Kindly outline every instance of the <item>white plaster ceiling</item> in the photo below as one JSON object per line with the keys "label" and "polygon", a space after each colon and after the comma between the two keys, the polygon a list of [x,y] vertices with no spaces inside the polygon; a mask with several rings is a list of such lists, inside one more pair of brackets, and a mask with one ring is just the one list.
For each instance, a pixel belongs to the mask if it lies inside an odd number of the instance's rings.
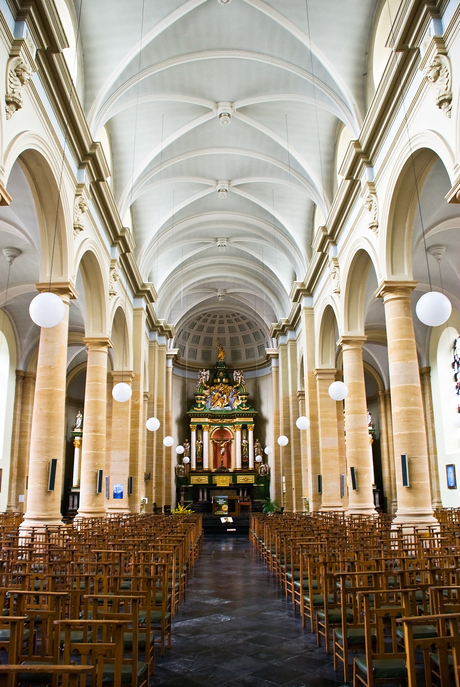
{"label": "white plaster ceiling", "polygon": [[[310,259],[314,212],[318,205],[326,216],[333,195],[334,149],[338,129],[346,123],[353,137],[358,134],[364,115],[364,95],[367,45],[376,1],[348,0],[345,13],[342,0],[232,0],[224,6],[216,0],[165,0],[161,2],[102,0],[82,3],[81,36],[84,70],[84,103],[93,136],[97,139],[105,125],[111,143],[113,190],[123,221],[132,224],[138,260],[144,280],[153,282],[158,292],[157,315],[176,326],[218,307],[217,291],[226,289],[229,312],[258,313],[264,322],[266,337],[271,323],[290,314],[288,295],[293,281],[303,279]],[[217,113],[228,108],[233,118],[226,127],[220,123]],[[225,253],[217,251],[217,238],[229,239]],[[218,197],[219,181],[229,185],[226,198]],[[77,17],[81,0],[75,0]]]}

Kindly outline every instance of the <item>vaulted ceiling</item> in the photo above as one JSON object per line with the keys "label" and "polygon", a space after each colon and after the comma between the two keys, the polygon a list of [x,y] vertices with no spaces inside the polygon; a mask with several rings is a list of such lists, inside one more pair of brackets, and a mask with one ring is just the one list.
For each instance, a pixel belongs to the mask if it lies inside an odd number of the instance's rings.
{"label": "vaulted ceiling", "polygon": [[254,321],[268,344],[269,324],[289,315],[289,292],[293,281],[302,279],[308,266],[316,209],[326,217],[334,189],[334,154],[338,133],[345,124],[353,137],[357,136],[363,119],[368,39],[377,0],[347,0],[345,12],[343,0],[172,0],[99,0],[95,2],[77,0],[84,69],[84,105],[95,140],[109,134],[113,191],[124,223],[132,227],[138,261],[144,280],[153,282],[158,293],[157,315],[175,325],[179,334],[198,318],[222,312],[226,319],[241,315]]}

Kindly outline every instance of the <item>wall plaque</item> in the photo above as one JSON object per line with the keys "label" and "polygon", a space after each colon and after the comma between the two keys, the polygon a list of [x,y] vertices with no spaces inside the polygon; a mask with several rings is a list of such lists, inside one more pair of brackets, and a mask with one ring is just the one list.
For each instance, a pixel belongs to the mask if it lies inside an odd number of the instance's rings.
{"label": "wall plaque", "polygon": [[229,475],[214,475],[213,477],[213,481],[217,486],[222,487],[228,487],[230,484],[231,476]]}

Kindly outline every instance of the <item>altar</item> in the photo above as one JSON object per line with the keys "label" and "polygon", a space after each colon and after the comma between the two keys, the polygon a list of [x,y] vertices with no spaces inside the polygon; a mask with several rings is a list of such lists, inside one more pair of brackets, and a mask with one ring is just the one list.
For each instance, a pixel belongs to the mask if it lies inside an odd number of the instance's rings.
{"label": "altar", "polygon": [[246,501],[255,498],[263,498],[267,489],[269,469],[263,458],[262,446],[258,438],[254,436],[254,430],[257,412],[249,403],[243,370],[229,370],[226,363],[224,347],[218,344],[218,360],[213,371],[205,369],[199,370],[195,394],[195,400],[188,412],[190,431],[190,442],[186,442],[190,460],[182,471],[178,465],[177,475],[183,487],[193,496],[193,501],[208,501],[211,490],[224,490],[233,489],[239,498]]}

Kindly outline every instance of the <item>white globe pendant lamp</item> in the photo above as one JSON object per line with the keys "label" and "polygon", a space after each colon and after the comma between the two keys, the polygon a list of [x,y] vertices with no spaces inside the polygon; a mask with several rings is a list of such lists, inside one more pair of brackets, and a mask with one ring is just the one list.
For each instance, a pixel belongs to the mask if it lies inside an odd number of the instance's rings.
{"label": "white globe pendant lamp", "polygon": [[337,381],[332,383],[329,387],[328,391],[331,398],[336,401],[342,401],[347,397],[348,393],[348,388],[342,381]]}
{"label": "white globe pendant lamp", "polygon": [[163,442],[164,446],[169,447],[170,447],[173,445],[174,441],[172,437],[170,436],[166,436],[165,438],[164,436]]}
{"label": "white globe pendant lamp", "polygon": [[190,458],[187,456],[185,456],[182,461],[184,465],[185,464],[188,464],[190,462]]}
{"label": "white globe pendant lamp", "polygon": [[272,447],[268,446],[266,447],[265,447],[264,451],[266,455],[271,455],[273,451]]}
{"label": "white globe pendant lamp", "polygon": [[284,435],[278,436],[277,443],[282,447],[286,446],[289,442],[289,438]]}
{"label": "white globe pendant lamp", "polygon": [[184,448],[182,445],[180,445],[176,447],[176,453],[181,455],[182,454],[183,454],[185,449]]}
{"label": "white globe pendant lamp", "polygon": [[449,318],[452,311],[452,306],[450,301],[443,293],[431,291],[423,294],[416,304],[416,313],[419,320],[425,325],[433,327],[443,325]]}
{"label": "white globe pendant lamp", "polygon": [[296,425],[299,430],[304,430],[308,429],[310,425],[310,421],[309,420],[306,416],[299,416],[296,421]]}
{"label": "white globe pendant lamp", "polygon": [[127,401],[131,398],[132,392],[131,386],[124,382],[120,382],[115,385],[112,390],[112,395],[114,399],[118,402],[122,403]]}
{"label": "white globe pendant lamp", "polygon": [[64,317],[65,313],[65,304],[59,296],[50,292],[44,292],[37,295],[31,302],[29,308],[29,313],[32,320],[37,326],[45,328],[50,328],[54,327],[60,323]]}
{"label": "white globe pendant lamp", "polygon": [[150,417],[146,422],[146,426],[149,431],[153,432],[158,430],[160,426],[160,421],[155,417]]}

